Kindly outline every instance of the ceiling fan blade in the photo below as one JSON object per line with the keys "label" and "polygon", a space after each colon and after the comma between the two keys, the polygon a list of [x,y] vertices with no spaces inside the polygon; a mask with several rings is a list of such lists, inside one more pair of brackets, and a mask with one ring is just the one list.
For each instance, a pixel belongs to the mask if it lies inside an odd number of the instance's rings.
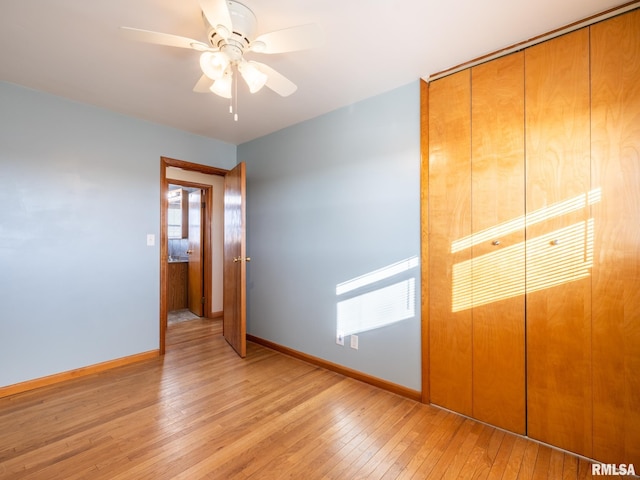
{"label": "ceiling fan blade", "polygon": [[220,36],[226,39],[230,36],[233,31],[233,28],[230,11],[227,4],[227,0],[200,0],[200,6],[207,20]]}
{"label": "ceiling fan blade", "polygon": [[202,75],[196,84],[193,89],[194,92],[199,93],[211,93],[210,87],[214,84],[213,83],[215,82],[205,75]]}
{"label": "ceiling fan blade", "polygon": [[258,53],[263,53],[272,54],[303,50],[318,47],[323,43],[324,37],[321,28],[316,24],[308,24],[275,31],[258,36],[250,45],[250,49]]}
{"label": "ceiling fan blade", "polygon": [[122,34],[127,38],[137,41],[168,46],[183,48],[190,48],[202,51],[211,49],[210,47],[204,43],[194,39],[170,34],[151,31],[128,27],[121,26],[120,29]]}
{"label": "ceiling fan blade", "polygon": [[297,86],[283,75],[267,65],[259,62],[250,61],[254,66],[268,77],[265,85],[275,92],[284,97],[291,95],[297,90]]}

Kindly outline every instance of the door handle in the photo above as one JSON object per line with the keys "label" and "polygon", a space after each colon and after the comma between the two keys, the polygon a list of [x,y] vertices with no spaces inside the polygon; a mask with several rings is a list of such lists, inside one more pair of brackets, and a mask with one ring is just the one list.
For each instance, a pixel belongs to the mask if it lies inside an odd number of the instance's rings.
{"label": "door handle", "polygon": [[[239,262],[241,262],[243,260],[242,257],[234,257],[233,260],[234,263]],[[251,258],[249,257],[245,257],[244,261],[249,262],[251,261]]]}
{"label": "door handle", "polygon": [[193,253],[193,250],[190,249],[186,251],[186,254],[189,255]]}

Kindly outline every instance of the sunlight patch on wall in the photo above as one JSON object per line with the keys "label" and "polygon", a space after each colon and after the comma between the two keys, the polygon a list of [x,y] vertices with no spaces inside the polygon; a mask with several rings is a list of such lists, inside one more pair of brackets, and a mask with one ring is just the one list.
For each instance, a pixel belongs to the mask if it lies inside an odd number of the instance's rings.
{"label": "sunlight patch on wall", "polygon": [[417,256],[414,256],[373,271],[366,274],[344,282],[337,284],[336,289],[336,295],[341,295],[386,279],[410,270],[418,266],[419,261]]}
{"label": "sunlight patch on wall", "polygon": [[345,336],[378,328],[415,317],[416,303],[416,285],[415,272],[419,264],[418,256],[414,256],[336,285],[336,296],[344,298],[337,302],[337,312],[336,331]]}
{"label": "sunlight patch on wall", "polygon": [[375,329],[411,318],[415,316],[415,279],[411,278],[386,287],[381,288],[374,291],[362,294],[350,299],[337,302],[337,331],[347,335]]}

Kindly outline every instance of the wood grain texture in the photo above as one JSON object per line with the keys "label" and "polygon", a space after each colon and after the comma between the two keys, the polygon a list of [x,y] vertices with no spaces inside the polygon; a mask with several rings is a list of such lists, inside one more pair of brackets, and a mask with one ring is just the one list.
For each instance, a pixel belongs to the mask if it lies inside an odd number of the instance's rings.
{"label": "wood grain texture", "polygon": [[[586,200],[590,187],[590,149],[589,38],[588,29],[583,29],[525,50],[526,159],[527,223],[526,233],[527,309],[527,393],[528,433],[531,437],[589,457],[592,453],[591,335],[591,279],[586,265],[592,248],[588,225],[590,209]],[[579,206],[556,211],[556,207],[576,198]],[[540,219],[535,223],[531,223],[535,213]],[[550,245],[554,239],[559,239],[559,245]]]}
{"label": "wood grain texture", "polygon": [[244,163],[240,163],[225,175],[224,188],[224,199],[223,282],[223,336],[242,358],[246,355],[246,213],[246,168]]}
{"label": "wood grain texture", "polygon": [[472,113],[472,241],[471,251],[473,362],[473,417],[508,430],[522,434],[526,433],[525,402],[525,309],[524,216],[525,212],[524,143],[524,52],[519,52],[472,68]]}
{"label": "wood grain texture", "polygon": [[470,81],[470,71],[464,71],[430,83],[429,88],[429,263],[429,310],[430,392],[431,402],[466,415],[472,415],[472,393],[471,388],[472,366],[472,327],[470,310],[453,311],[453,302],[456,289],[468,291],[469,278],[454,275],[455,264],[471,259],[470,249],[453,254],[451,248],[452,242],[471,234]]}
{"label": "wood grain texture", "polygon": [[592,206],[595,225],[592,307],[593,333],[594,456],[606,462],[640,464],[640,190],[640,9],[591,26],[591,71],[593,188],[601,188],[601,200]]}
{"label": "wood grain texture", "polygon": [[169,311],[187,308],[188,304],[188,291],[187,287],[188,283],[188,264],[185,262],[169,262],[168,267],[168,280],[167,303],[167,310]]}
{"label": "wood grain texture", "polygon": [[[133,479],[239,479],[328,478],[429,479],[454,478],[524,478],[573,479],[584,478],[590,464],[575,457],[432,406],[419,403],[264,348],[249,342],[246,359],[240,359],[221,336],[222,322],[200,319],[167,327],[167,355],[0,400],[0,479],[94,480]],[[563,477],[552,476],[552,461],[558,469],[561,460]]]}

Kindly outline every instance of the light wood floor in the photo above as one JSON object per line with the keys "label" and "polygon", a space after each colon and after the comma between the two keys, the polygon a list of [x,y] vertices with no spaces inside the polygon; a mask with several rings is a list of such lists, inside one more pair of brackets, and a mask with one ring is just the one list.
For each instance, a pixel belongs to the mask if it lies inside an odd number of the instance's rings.
{"label": "light wood floor", "polygon": [[448,478],[529,479],[591,478],[589,462],[490,427],[335,374],[250,343],[246,360],[238,358],[220,335],[221,322],[203,319],[176,324],[169,329],[166,356],[0,400],[0,479],[154,479],[244,479],[395,478],[434,479]]}

